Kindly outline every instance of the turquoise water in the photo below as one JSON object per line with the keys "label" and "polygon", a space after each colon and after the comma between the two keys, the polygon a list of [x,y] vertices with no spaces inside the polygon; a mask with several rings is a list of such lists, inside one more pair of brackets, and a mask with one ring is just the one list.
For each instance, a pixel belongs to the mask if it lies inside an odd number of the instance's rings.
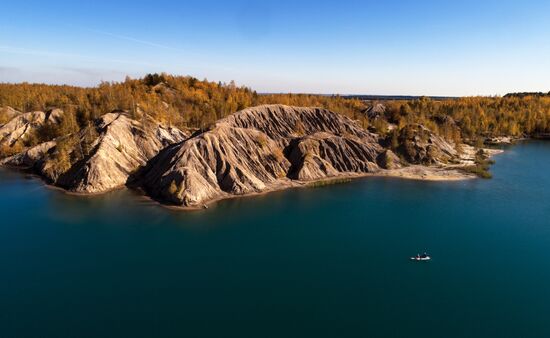
{"label": "turquoise water", "polygon": [[[278,192],[258,197],[222,201],[206,211],[176,212],[158,206],[129,192],[121,191],[98,197],[76,198],[45,187],[40,181],[12,171],[0,170],[0,337],[433,337],[550,337],[550,143],[532,142],[515,146],[496,158],[492,180],[437,183],[370,178],[334,186]],[[407,258],[425,249],[434,256],[430,263],[412,263]]]}

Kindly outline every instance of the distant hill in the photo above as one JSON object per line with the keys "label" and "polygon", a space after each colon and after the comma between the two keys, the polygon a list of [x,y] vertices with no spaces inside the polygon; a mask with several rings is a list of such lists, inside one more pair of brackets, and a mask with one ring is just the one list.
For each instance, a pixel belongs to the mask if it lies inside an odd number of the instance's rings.
{"label": "distant hill", "polygon": [[521,98],[529,96],[542,97],[550,97],[550,92],[546,93],[540,92],[523,92],[519,93],[509,93],[504,96],[505,97],[519,97]]}
{"label": "distant hill", "polygon": [[396,95],[344,95],[343,97],[352,99],[356,99],[370,101],[383,101],[406,100],[416,100],[424,97],[435,101],[452,100],[457,99],[460,97],[440,96],[418,96]]}

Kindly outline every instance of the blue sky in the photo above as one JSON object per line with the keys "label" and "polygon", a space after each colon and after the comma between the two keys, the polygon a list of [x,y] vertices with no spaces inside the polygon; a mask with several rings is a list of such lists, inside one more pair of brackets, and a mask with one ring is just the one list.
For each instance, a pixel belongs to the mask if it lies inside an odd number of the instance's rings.
{"label": "blue sky", "polygon": [[516,91],[550,91],[550,1],[422,1],[321,1],[164,1],[20,1],[3,1],[0,25],[0,82],[37,82],[94,85],[101,81],[123,80],[125,76],[138,77],[150,72],[168,72],[227,82],[232,80],[262,92],[296,92],[356,94],[465,95],[493,95]]}

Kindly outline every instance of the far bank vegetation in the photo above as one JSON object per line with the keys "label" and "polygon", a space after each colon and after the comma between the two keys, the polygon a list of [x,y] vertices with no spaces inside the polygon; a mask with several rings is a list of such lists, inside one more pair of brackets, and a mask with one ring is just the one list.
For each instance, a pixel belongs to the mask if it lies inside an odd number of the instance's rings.
{"label": "far bank vegetation", "polygon": [[[54,108],[61,108],[65,113],[60,124],[46,124],[33,134],[26,137],[24,144],[17,143],[0,149],[1,157],[12,155],[26,148],[54,138],[63,137],[58,148],[60,163],[66,163],[62,149],[75,147],[75,142],[80,143],[81,150],[70,152],[72,156],[85,156],[90,150],[90,145],[81,141],[86,139],[86,133],[94,133],[94,120],[101,115],[117,110],[124,110],[134,119],[145,122],[151,119],[179,128],[206,129],[216,121],[246,107],[275,103],[295,106],[322,107],[343,114],[356,121],[362,126],[385,136],[390,141],[390,149],[399,147],[398,131],[412,123],[421,124],[456,144],[464,142],[481,146],[484,138],[504,135],[516,137],[550,134],[550,95],[509,95],[505,97],[470,97],[454,99],[436,100],[421,98],[416,100],[383,102],[384,111],[370,115],[367,109],[375,103],[335,95],[331,96],[298,94],[260,94],[248,87],[238,86],[233,82],[225,83],[202,80],[187,76],[174,76],[166,74],[150,74],[141,79],[128,78],[121,82],[104,82],[96,87],[86,88],[81,87],[23,83],[19,84],[0,84],[0,126],[10,119],[9,107],[21,112],[44,111]],[[260,145],[265,146],[265,140],[259,140]],[[79,135],[71,138],[67,135]]]}

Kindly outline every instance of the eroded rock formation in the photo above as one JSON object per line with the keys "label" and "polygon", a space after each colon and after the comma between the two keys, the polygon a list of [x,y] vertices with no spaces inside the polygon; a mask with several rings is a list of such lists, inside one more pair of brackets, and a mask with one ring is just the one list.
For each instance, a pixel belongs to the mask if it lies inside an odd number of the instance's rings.
{"label": "eroded rock formation", "polygon": [[12,147],[18,142],[23,143],[27,137],[48,123],[57,124],[60,122],[63,115],[63,111],[56,109],[46,112],[39,111],[26,113],[22,114],[10,108],[5,108],[13,118],[0,127],[0,146],[7,147]]}
{"label": "eroded rock formation", "polygon": [[418,124],[411,124],[404,127],[400,130],[398,135],[399,145],[396,152],[403,157],[408,162],[412,164],[434,165],[441,164],[446,164],[456,160],[459,154],[455,146],[443,138],[437,135],[422,125]]}
{"label": "eroded rock formation", "polygon": [[323,179],[351,173],[365,173],[380,170],[375,158],[384,150],[378,143],[377,136],[363,129],[352,120],[330,111],[316,108],[299,108],[280,105],[268,105],[243,110],[219,121],[212,129],[167,149],[154,158],[140,174],[141,183],[147,192],[157,199],[168,200],[178,205],[195,206],[228,195],[240,195],[260,192],[291,184],[290,180],[306,181]]}
{"label": "eroded rock formation", "polygon": [[[307,182],[379,172],[401,168],[410,164],[438,165],[455,161],[459,154],[454,146],[421,125],[409,125],[397,132],[399,144],[395,153],[381,145],[387,143],[349,118],[325,109],[292,107],[281,105],[266,105],[243,110],[218,121],[208,130],[197,132],[191,136],[175,128],[168,127],[149,119],[137,121],[122,112],[114,112],[103,116],[77,133],[56,138],[3,160],[0,164],[28,168],[41,175],[49,182],[73,192],[86,193],[101,193],[126,185],[142,188],[148,195],[162,202],[188,207],[200,206],[214,200],[230,196],[265,192],[303,184]],[[38,128],[45,123],[55,123],[62,112],[56,110],[46,114],[38,112],[17,115],[0,129],[3,142],[15,142],[29,132],[29,128]]]}
{"label": "eroded rock formation", "polygon": [[107,114],[98,119],[95,124],[85,128],[77,134],[67,136],[41,144],[4,160],[2,164],[14,166],[31,168],[53,184],[74,192],[85,193],[98,193],[108,191],[123,186],[130,175],[162,149],[171,144],[182,141],[187,136],[178,129],[165,127],[149,119],[145,126],[140,122],[131,119],[122,112]]}

